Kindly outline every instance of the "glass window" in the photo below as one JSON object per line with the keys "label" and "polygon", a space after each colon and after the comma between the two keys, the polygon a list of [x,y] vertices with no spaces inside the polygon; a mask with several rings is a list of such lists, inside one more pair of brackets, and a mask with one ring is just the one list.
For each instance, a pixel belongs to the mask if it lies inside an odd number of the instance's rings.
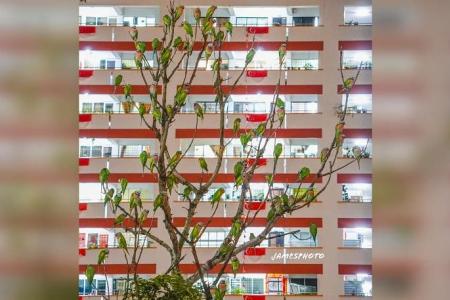
{"label": "glass window", "polygon": [[274,26],[281,26],[281,25],[285,26],[287,23],[287,18],[285,17],[275,17],[277,18],[272,18],[272,22]]}
{"label": "glass window", "polygon": [[112,147],[103,147],[103,156],[106,157],[111,157],[112,155]]}
{"label": "glass window", "polygon": [[112,103],[106,103],[105,106],[105,110],[103,110],[107,113],[112,113],[113,111],[114,104]]}
{"label": "glass window", "polygon": [[98,102],[100,103],[94,103],[94,113],[103,113],[104,111],[104,103],[102,102]]}
{"label": "glass window", "polygon": [[105,295],[106,293],[106,280],[97,280],[97,295]]}
{"label": "glass window", "polygon": [[98,17],[97,20],[97,25],[107,25],[107,17]]}
{"label": "glass window", "polygon": [[86,25],[96,25],[96,17],[86,17]]}
{"label": "glass window", "polygon": [[92,107],[93,107],[92,103],[82,103],[82,113],[88,113],[92,112]]}
{"label": "glass window", "polygon": [[93,146],[92,149],[92,157],[101,157],[102,155],[102,146]]}
{"label": "glass window", "polygon": [[90,157],[90,148],[91,150],[90,146],[80,146],[80,157]]}

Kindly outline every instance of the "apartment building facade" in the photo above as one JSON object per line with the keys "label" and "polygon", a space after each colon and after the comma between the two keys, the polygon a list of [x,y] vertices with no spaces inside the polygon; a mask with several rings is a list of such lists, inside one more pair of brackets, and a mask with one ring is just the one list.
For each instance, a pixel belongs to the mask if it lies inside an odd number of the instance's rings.
{"label": "apartment building facade", "polygon": [[[284,145],[274,182],[282,190],[287,184],[295,182],[298,170],[304,165],[315,171],[320,165],[319,152],[333,139],[337,107],[345,101],[341,91],[340,49],[343,54],[343,72],[346,77],[354,76],[358,65],[362,65],[360,76],[350,95],[343,150],[338,160],[338,166],[351,160],[351,148],[356,145],[366,148],[360,167],[355,163],[332,175],[331,183],[323,194],[310,206],[285,217],[272,231],[273,235],[293,231],[297,234],[265,241],[256,252],[247,251],[238,257],[243,267],[236,277],[224,274],[227,285],[227,299],[282,299],[286,297],[315,299],[371,299],[372,292],[371,259],[372,236],[371,223],[372,183],[372,132],[371,128],[372,98],[371,74],[372,60],[371,26],[372,12],[370,0],[318,0],[200,1],[185,0],[175,2],[185,6],[183,20],[192,21],[194,8],[201,7],[203,15],[209,5],[219,6],[215,14],[217,23],[229,21],[234,24],[233,36],[228,36],[223,46],[224,74],[234,79],[242,68],[253,38],[256,55],[244,77],[231,95],[226,118],[227,129],[231,130],[234,119],[240,117],[244,128],[254,128],[269,109],[278,76],[278,47],[287,40],[286,62],[283,66],[280,96],[286,103],[285,123],[277,132],[277,141]],[[123,96],[114,89],[114,77],[121,73],[128,84],[132,84],[135,101],[148,103],[148,94],[134,63],[134,46],[128,33],[130,25],[138,27],[140,40],[149,41],[162,35],[161,19],[167,10],[167,1],[121,0],[89,0],[80,4],[79,81],[79,136],[80,140],[79,193],[80,220],[79,239],[79,295],[84,299],[100,299],[103,294],[120,294],[126,269],[125,261],[115,239],[114,215],[103,203],[98,175],[100,169],[106,167],[110,170],[112,183],[123,177],[128,178],[130,191],[140,190],[145,206],[152,210],[157,188],[157,178],[149,173],[143,174],[137,155],[142,151],[157,155],[157,141],[141,121],[137,111],[129,110],[121,104]],[[201,59],[199,73],[191,86],[186,107],[178,116],[171,131],[168,146],[171,152],[186,149],[195,131],[193,104],[200,103],[206,112],[197,132],[194,144],[178,168],[191,182],[199,182],[198,157],[204,157],[210,166],[215,164],[214,146],[218,144],[217,126],[219,118],[214,100],[211,64]],[[211,192],[221,187],[225,188],[225,198],[209,228],[198,243],[200,260],[205,261],[217,248],[230,228],[230,220],[237,207],[237,193],[233,189],[232,167],[244,154],[238,138],[227,146],[224,162]],[[163,273],[170,261],[168,254],[156,244],[146,243],[140,267],[142,277]],[[265,192],[264,174],[270,173],[273,145],[271,141],[251,186],[253,198],[245,209],[252,209],[252,203],[257,202]],[[103,248],[109,248],[110,253],[104,269],[108,276],[96,274],[93,286],[87,284],[84,272],[87,265],[96,264],[98,252]],[[172,200],[175,223],[183,226],[185,218],[184,202],[174,194]],[[165,231],[161,214],[146,221],[146,226],[152,227],[155,234],[163,236]],[[266,210],[245,233],[244,239],[261,231],[265,223]],[[210,215],[210,204],[206,200],[200,204],[196,222]],[[196,270],[189,254],[180,265],[181,272],[188,274]],[[177,82],[183,81],[184,69],[175,73],[169,97],[175,95]],[[307,228],[312,221],[319,226],[318,241],[314,243]]]}

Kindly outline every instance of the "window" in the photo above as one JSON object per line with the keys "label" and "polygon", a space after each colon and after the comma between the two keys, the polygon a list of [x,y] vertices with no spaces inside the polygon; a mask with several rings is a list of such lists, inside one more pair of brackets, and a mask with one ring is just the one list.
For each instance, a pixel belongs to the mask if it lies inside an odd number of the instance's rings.
{"label": "window", "polygon": [[80,146],[80,157],[90,157],[90,147],[88,146]]}
{"label": "window", "polygon": [[97,102],[99,103],[94,103],[94,113],[103,113],[104,111],[104,103],[102,102]]}
{"label": "window", "polygon": [[87,246],[89,249],[93,248],[97,248],[98,246],[98,234],[96,233],[89,233],[88,236],[88,241]]}
{"label": "window", "polygon": [[344,294],[354,296],[372,296],[372,276],[365,274],[357,274],[353,275],[344,275]]}
{"label": "window", "polygon": [[287,22],[287,18],[285,17],[274,17],[273,19],[272,17],[272,22],[274,26],[286,26]]}
{"label": "window", "polygon": [[92,148],[92,152],[91,156],[94,157],[101,157],[102,155],[102,146],[93,146]]}
{"label": "window", "polygon": [[96,17],[86,17],[86,25],[96,25]]}
{"label": "window", "polygon": [[79,248],[82,249],[86,248],[86,234],[84,233],[79,233]]}
{"label": "window", "polygon": [[237,17],[236,20],[236,25],[239,26],[267,26],[268,24],[268,18],[266,17]]}
{"label": "window", "polygon": [[103,26],[101,25],[107,25],[107,17],[98,17],[97,20],[97,25]]}
{"label": "window", "polygon": [[289,294],[298,294],[313,293],[317,293],[317,278],[294,277],[293,277],[289,277]]}
{"label": "window", "polygon": [[100,234],[99,237],[99,248],[107,248],[108,246],[108,234]]}
{"label": "window", "polygon": [[313,16],[309,16],[307,17],[293,17],[293,20],[294,26],[317,26],[319,17]]}
{"label": "window", "polygon": [[219,247],[225,238],[227,231],[221,230],[223,231],[205,231],[203,235],[201,237],[197,244],[198,247]]}
{"label": "window", "polygon": [[92,110],[93,104],[91,103],[82,103],[82,113],[88,113],[92,112]]}
{"label": "window", "polygon": [[96,280],[96,294],[99,295],[105,295],[106,293],[106,280]]}
{"label": "window", "polygon": [[318,109],[318,103],[316,102],[290,102],[291,106],[290,112],[303,112],[316,113]]}
{"label": "window", "polygon": [[105,106],[105,113],[112,113],[113,111],[113,105],[114,107],[113,103],[106,103]]}
{"label": "window", "polygon": [[116,295],[123,295],[124,291],[125,291],[126,283],[126,279],[125,279],[119,278],[121,279],[113,279],[113,294]]}
{"label": "window", "polygon": [[111,157],[112,155],[112,147],[103,147],[103,156],[106,157]]}

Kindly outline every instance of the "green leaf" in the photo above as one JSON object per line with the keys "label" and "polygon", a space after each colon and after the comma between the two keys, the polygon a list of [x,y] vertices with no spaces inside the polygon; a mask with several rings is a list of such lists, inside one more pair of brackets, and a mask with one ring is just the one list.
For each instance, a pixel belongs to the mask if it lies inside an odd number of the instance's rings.
{"label": "green leaf", "polygon": [[162,206],[163,202],[163,198],[161,194],[158,194],[154,201],[153,206],[153,211],[156,212],[156,210]]}
{"label": "green leaf", "polygon": [[233,122],[233,133],[235,134],[239,132],[240,128],[241,119],[240,118],[236,118]]}
{"label": "green leaf", "polygon": [[114,192],[116,191],[112,188],[111,187],[105,195],[104,199],[104,203],[105,205],[109,202],[113,200]]}
{"label": "green leaf", "polygon": [[231,265],[233,274],[234,274],[234,277],[236,277],[236,273],[238,272],[240,265],[240,263],[237,257],[233,257],[231,261]]}
{"label": "green leaf", "polygon": [[108,181],[110,175],[110,171],[106,168],[102,168],[100,171],[99,176],[100,183],[104,184],[105,183]]}
{"label": "green leaf", "polygon": [[274,156],[277,160],[279,158],[283,150],[283,147],[281,143],[277,143],[274,148]]}
{"label": "green leaf", "polygon": [[316,239],[318,231],[318,228],[316,224],[315,223],[311,223],[309,227],[309,231],[313,239],[315,244],[316,244]]}
{"label": "green leaf", "polygon": [[141,227],[143,225],[148,216],[149,211],[146,209],[142,211],[138,219],[138,221]]}
{"label": "green leaf", "polygon": [[143,172],[148,159],[148,154],[145,150],[140,153],[139,158],[141,165],[143,169]]}
{"label": "green leaf", "polygon": [[115,79],[114,83],[115,81],[115,86],[118,86],[122,83],[123,77],[121,74],[117,74],[119,75],[116,75]]}
{"label": "green leaf", "polygon": [[248,134],[241,134],[240,139],[240,141],[244,149],[247,146],[251,139],[251,136]]}
{"label": "green leaf", "polygon": [[124,214],[120,214],[115,218],[114,223],[114,225],[122,225],[126,217],[126,215]]}
{"label": "green leaf", "polygon": [[246,57],[245,63],[248,64],[253,60],[255,53],[256,52],[254,48],[251,48],[247,54]]}
{"label": "green leaf", "polygon": [[344,81],[344,87],[345,89],[349,89],[351,88],[353,84],[355,79],[352,77],[349,78],[345,80]]}
{"label": "green leaf", "polygon": [[152,41],[152,49],[153,51],[157,51],[159,48],[161,44],[161,43],[158,38],[154,38]]}
{"label": "green leaf", "polygon": [[259,124],[255,130],[256,137],[257,136],[262,136],[264,133],[266,128],[266,124],[264,123],[260,123],[262,124]]}
{"label": "green leaf", "polygon": [[285,108],[285,103],[281,98],[277,98],[276,101],[276,107],[283,109]]}
{"label": "green leaf", "polygon": [[182,87],[178,87],[175,97],[176,103],[180,107],[185,105],[186,99],[188,95],[186,91]]}
{"label": "green leaf", "polygon": [[174,155],[171,158],[168,163],[168,167],[172,167],[176,165],[181,158],[182,154],[182,151],[178,150],[179,151],[176,151]]}
{"label": "green leaf", "polygon": [[207,11],[205,17],[205,19],[208,19],[212,17],[214,13],[217,8],[217,6],[210,6]]}
{"label": "green leaf", "polygon": [[283,62],[284,56],[285,58],[287,48],[285,43],[284,43],[280,45],[279,52],[279,63],[281,64]]}
{"label": "green leaf", "polygon": [[234,175],[235,179],[241,176],[244,168],[244,165],[242,161],[238,161],[234,166]]}
{"label": "green leaf", "polygon": [[143,118],[143,117],[147,112],[147,111],[146,107],[144,103],[140,103],[138,107],[138,112],[141,118]]}
{"label": "green leaf", "polygon": [[235,238],[237,238],[240,233],[241,227],[241,225],[240,220],[235,221],[232,225],[232,226],[230,230],[231,235]]}
{"label": "green leaf", "polygon": [[93,266],[92,265],[88,265],[85,271],[85,275],[87,279],[88,284],[91,285],[92,285],[94,276],[95,274],[95,270]]}
{"label": "green leaf", "polygon": [[199,238],[200,232],[202,227],[200,223],[196,223],[198,224],[195,224],[190,234],[190,238],[193,242],[197,241],[198,236]]}
{"label": "green leaf", "polygon": [[163,18],[163,24],[168,27],[169,26],[171,25],[171,19],[169,15],[164,15]]}
{"label": "green leaf", "polygon": [[121,178],[119,181],[121,187],[121,191],[122,195],[124,193],[126,189],[128,184],[128,180],[124,178]]}
{"label": "green leaf", "polygon": [[202,170],[203,171],[208,172],[208,166],[206,160],[203,158],[199,158],[199,163]]}
{"label": "green leaf", "polygon": [[189,197],[192,192],[192,188],[190,186],[186,186],[183,191],[183,199],[185,199],[185,200],[189,198]]}
{"label": "green leaf", "polygon": [[141,41],[139,42],[137,42],[136,45],[136,51],[143,53],[146,51],[146,43]]}
{"label": "green leaf", "polygon": [[217,189],[214,193],[212,197],[212,201],[211,204],[214,205],[215,203],[219,203],[219,200],[220,202],[222,196],[225,192],[224,188],[220,187],[222,188]]}
{"label": "green leaf", "polygon": [[273,220],[275,216],[276,212],[274,208],[271,208],[268,213],[267,216],[267,221],[269,222]]}
{"label": "green leaf", "polygon": [[310,169],[306,167],[302,167],[299,172],[298,175],[299,179],[302,180],[303,180],[310,175]]}
{"label": "green leaf", "polygon": [[180,5],[176,7],[174,19],[175,19],[175,21],[179,19],[183,13],[184,11],[184,6],[182,5]]}
{"label": "green leaf", "polygon": [[233,30],[233,26],[231,22],[229,21],[228,21],[223,24],[227,32],[231,35],[232,35]]}
{"label": "green leaf", "polygon": [[125,98],[129,98],[131,96],[132,88],[131,84],[126,84],[123,89]]}
{"label": "green leaf", "polygon": [[271,185],[273,184],[273,175],[271,174],[268,175],[267,174],[265,178],[268,184]]}
{"label": "green leaf", "polygon": [[161,62],[163,65],[167,65],[170,59],[171,55],[172,51],[171,53],[171,48],[165,48],[162,50],[161,57]]}
{"label": "green leaf", "polygon": [[198,103],[196,103],[198,102],[194,103],[194,110],[198,118],[203,120],[204,116],[204,114],[202,106]]}
{"label": "green leaf", "polygon": [[116,237],[118,241],[118,245],[120,249],[123,249],[127,254],[128,252],[128,248],[126,240],[124,236],[121,232],[117,232],[119,233],[116,233]]}
{"label": "green leaf", "polygon": [[161,121],[162,117],[162,115],[160,109],[155,107],[152,111],[152,114],[153,118],[159,121]]}
{"label": "green leaf", "polygon": [[99,252],[98,257],[98,265],[99,265],[103,264],[107,257],[108,257],[109,251],[108,249],[103,249]]}
{"label": "green leaf", "polygon": [[328,159],[329,148],[323,148],[320,153],[320,162],[323,163]]}
{"label": "green leaf", "polygon": [[182,41],[181,37],[177,36],[174,40],[173,42],[173,46],[174,48],[178,48],[182,43]]}
{"label": "green leaf", "polygon": [[114,197],[113,202],[114,200],[114,207],[117,208],[120,204],[122,200],[122,195],[120,194],[116,194]]}
{"label": "green leaf", "polygon": [[191,24],[185,21],[184,23],[183,21],[183,29],[185,30],[186,34],[190,36],[192,39],[193,35],[193,30]]}
{"label": "green leaf", "polygon": [[167,186],[169,190],[170,194],[171,193],[173,188],[177,183],[177,179],[174,174],[172,174],[167,177]]}

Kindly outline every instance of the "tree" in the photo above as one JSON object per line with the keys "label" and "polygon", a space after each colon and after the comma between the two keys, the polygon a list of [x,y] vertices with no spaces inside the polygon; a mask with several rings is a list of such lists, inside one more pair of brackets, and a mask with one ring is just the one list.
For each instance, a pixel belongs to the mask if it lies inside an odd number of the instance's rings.
{"label": "tree", "polygon": [[[224,88],[225,79],[222,73],[222,45],[227,35],[232,35],[233,27],[230,21],[216,28],[213,17],[216,7],[211,5],[203,17],[199,8],[194,11],[195,24],[190,24],[186,21],[182,22],[184,37],[176,36],[175,29],[179,24],[184,8],[170,2],[168,14],[163,16],[163,36],[152,40],[150,50],[145,42],[139,40],[137,28],[131,28],[130,35],[136,47],[135,62],[144,83],[148,89],[151,102],[150,116],[147,109],[133,101],[132,85],[123,83],[123,75],[116,76],[115,85],[123,88],[125,99],[137,107],[142,122],[154,133],[159,144],[159,154],[151,157],[145,150],[139,157],[144,172],[155,173],[158,178],[158,193],[154,201],[153,212],[144,209],[139,191],[132,191],[128,207],[122,202],[128,183],[126,178],[120,179],[120,189],[116,191],[108,186],[110,172],[105,168],[100,171],[100,180],[104,197],[104,204],[110,206],[116,214],[115,225],[123,227],[134,235],[134,245],[128,245],[123,235],[118,233],[117,238],[126,262],[130,267],[124,299],[146,299],[143,293],[158,295],[158,288],[163,296],[176,286],[186,290],[186,296],[190,293],[189,289],[196,282],[200,281],[206,299],[223,299],[224,291],[217,289],[212,293],[210,288],[216,286],[225,270],[226,266],[230,265],[234,273],[238,272],[240,264],[237,255],[248,248],[257,246],[266,239],[278,220],[293,212],[309,206],[327,187],[333,173],[361,159],[361,150],[354,149],[355,158],[341,166],[335,166],[344,138],[343,132],[349,94],[359,75],[360,67],[354,77],[345,79],[341,70],[343,89],[346,100],[339,114],[335,129],[335,135],[329,146],[320,152],[320,168],[315,173],[316,178],[324,178],[325,184],[319,189],[315,188],[316,183],[309,168],[299,166],[298,177],[294,190],[303,192],[288,193],[289,185],[281,194],[272,192],[277,165],[283,152],[283,146],[279,143],[274,146],[272,172],[266,178],[268,191],[261,200],[271,206],[266,216],[267,223],[262,232],[247,242],[237,244],[246,228],[250,227],[257,216],[261,216],[262,209],[245,211],[244,206],[245,199],[252,199],[252,192],[249,186],[270,139],[274,138],[275,131],[282,126],[285,118],[285,102],[279,97],[282,69],[286,55],[287,42],[281,44],[279,50],[279,74],[268,118],[253,129],[240,128],[240,118],[233,123],[232,132],[239,139],[247,154],[233,166],[234,186],[240,193],[238,208],[232,219],[231,229],[215,253],[206,261],[200,261],[197,252],[197,243],[210,224],[216,213],[224,193],[223,188],[215,191],[211,200],[212,213],[206,223],[191,225],[201,199],[210,191],[222,165],[226,146],[231,142],[225,138],[227,104],[233,91],[245,73],[255,54],[255,50],[252,46],[246,56],[244,67],[228,88]],[[186,150],[170,153],[167,142],[171,126],[185,105],[202,57],[212,62],[213,83],[219,118],[219,145],[216,152],[217,164],[209,167],[205,159],[199,158],[199,170],[204,176],[204,182],[197,184],[189,182],[177,169],[195,140],[195,134]],[[170,254],[171,264],[163,276],[147,281],[140,278],[137,269],[144,249],[138,242],[141,236],[158,244]],[[185,224],[178,229],[174,224],[170,196],[179,192],[188,205]],[[144,226],[144,222],[158,211],[161,211],[168,240],[157,236]],[[184,279],[180,279],[179,263],[184,259],[185,246],[189,247],[197,268],[195,273]],[[175,73],[179,70],[184,62],[184,80],[179,82],[174,99],[169,98],[167,91]],[[195,131],[204,117],[203,107],[195,103]],[[205,274],[216,266],[221,266],[211,286],[206,280]],[[148,51],[152,53],[156,66],[152,68],[145,55]],[[310,232],[315,241],[317,233],[317,224],[310,224]],[[107,252],[103,252],[98,262],[101,266],[107,258]],[[189,60],[195,60],[193,69],[188,71]],[[92,280],[94,271],[90,265],[88,278]],[[193,50],[200,52],[196,57]],[[176,284],[166,284],[161,282],[171,282]],[[257,140],[256,146],[251,142]],[[185,280],[185,285],[179,281]]]}

